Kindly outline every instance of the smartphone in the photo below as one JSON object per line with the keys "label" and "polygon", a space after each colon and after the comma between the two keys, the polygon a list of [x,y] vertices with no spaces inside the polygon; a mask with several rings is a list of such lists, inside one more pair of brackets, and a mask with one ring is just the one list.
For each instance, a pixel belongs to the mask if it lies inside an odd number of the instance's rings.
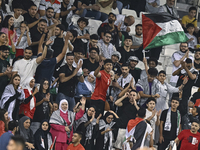
{"label": "smartphone", "polygon": [[39,92],[40,86],[40,84],[37,84],[36,86]]}

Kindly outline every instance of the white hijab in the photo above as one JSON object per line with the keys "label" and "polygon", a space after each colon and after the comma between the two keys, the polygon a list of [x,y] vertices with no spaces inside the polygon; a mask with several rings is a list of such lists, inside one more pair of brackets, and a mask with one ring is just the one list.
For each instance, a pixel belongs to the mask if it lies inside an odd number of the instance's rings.
{"label": "white hijab", "polygon": [[[32,77],[28,77],[30,78],[27,78],[25,84],[24,89],[27,89],[29,93],[30,96],[32,93],[33,92],[31,92],[33,88],[30,87],[30,83],[32,80],[36,80]],[[35,106],[34,98],[32,97],[30,101],[30,110],[32,110]]]}
{"label": "white hijab", "polygon": [[66,99],[62,99],[64,100],[61,100],[59,106],[59,110],[66,114],[68,110],[68,109],[67,107],[67,110],[64,111],[64,109],[63,111],[61,107],[62,103],[66,102],[68,105],[69,108],[69,106],[68,101]]}
{"label": "white hijab", "polygon": [[95,85],[96,81],[96,77],[94,75],[94,71],[92,71],[92,73],[91,71],[89,75],[91,75],[95,78],[94,79],[93,83],[91,83],[88,81],[88,77],[85,78],[84,82],[87,87],[89,90],[89,91],[94,92]]}

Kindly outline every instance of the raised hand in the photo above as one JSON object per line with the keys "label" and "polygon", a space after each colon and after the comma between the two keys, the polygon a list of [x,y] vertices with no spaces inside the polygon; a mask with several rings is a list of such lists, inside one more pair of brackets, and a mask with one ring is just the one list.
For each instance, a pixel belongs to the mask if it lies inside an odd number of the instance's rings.
{"label": "raised hand", "polygon": [[99,66],[102,67],[104,64],[103,60],[99,62]]}
{"label": "raised hand", "polygon": [[51,45],[49,44],[53,43],[53,40],[49,39],[46,43],[46,45]]}
{"label": "raised hand", "polygon": [[129,96],[129,92],[126,92],[124,96],[127,97]]}
{"label": "raised hand", "polygon": [[85,105],[86,103],[86,98],[83,96],[80,101],[82,105]]}

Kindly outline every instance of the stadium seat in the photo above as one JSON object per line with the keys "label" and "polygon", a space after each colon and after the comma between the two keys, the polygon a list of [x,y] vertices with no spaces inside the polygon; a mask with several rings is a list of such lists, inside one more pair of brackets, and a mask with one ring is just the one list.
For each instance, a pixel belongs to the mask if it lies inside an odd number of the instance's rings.
{"label": "stadium seat", "polygon": [[116,9],[112,9],[112,13],[117,14],[119,14],[119,11],[117,7]]}
{"label": "stadium seat", "polygon": [[90,35],[95,34],[97,34],[97,31],[99,27],[102,23],[102,22],[97,20],[91,19],[89,19],[89,26],[88,24],[89,28],[89,31]]}
{"label": "stadium seat", "polygon": [[135,10],[123,9],[122,10],[122,14],[128,16],[128,15],[132,15],[134,18],[138,18],[137,15],[136,11]]}
{"label": "stadium seat", "polygon": [[149,14],[149,12],[140,12],[140,18],[142,18],[142,14]]}

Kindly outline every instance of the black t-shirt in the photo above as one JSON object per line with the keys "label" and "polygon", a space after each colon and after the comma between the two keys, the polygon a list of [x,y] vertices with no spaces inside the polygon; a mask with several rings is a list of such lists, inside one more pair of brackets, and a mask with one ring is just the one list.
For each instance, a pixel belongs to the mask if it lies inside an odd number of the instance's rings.
{"label": "black t-shirt", "polygon": [[[200,76],[198,76],[198,78],[195,84],[195,86],[200,87]],[[195,62],[194,60],[194,65],[195,69],[200,69],[200,64],[195,63]],[[199,73],[200,75],[200,70]]]}
{"label": "black t-shirt", "polygon": [[[57,38],[59,37],[55,38],[53,45],[50,47],[54,50],[53,55],[53,57],[57,57],[61,52],[62,54],[62,50],[64,46],[64,42],[63,38]],[[64,59],[64,57],[58,64],[57,62],[55,69],[59,68],[62,63]]]}
{"label": "black t-shirt", "polygon": [[195,69],[200,69],[200,64],[197,64],[194,60],[194,65]]}
{"label": "black t-shirt", "polygon": [[[65,95],[70,97],[74,97],[76,84],[78,83],[78,77],[76,76],[72,77],[71,79],[66,82],[60,83],[62,82],[60,82],[58,90],[59,93],[63,93]],[[66,63],[66,65],[62,66],[59,71],[60,74],[63,73],[65,74],[65,77],[67,77],[73,74],[73,73],[75,69],[72,65],[72,69],[71,71],[69,67]]]}
{"label": "black t-shirt", "polygon": [[[0,96],[1,98],[3,91],[4,93],[4,90],[8,83],[8,76],[6,75],[2,76],[0,78]],[[0,59],[0,73],[4,73],[6,70],[8,65],[9,67],[10,65],[8,62],[8,61]]]}
{"label": "black t-shirt", "polygon": [[124,128],[124,130],[127,126],[128,122],[130,119],[134,119],[136,118],[137,110],[134,104],[133,105],[130,103],[128,98],[127,98],[122,101],[123,105],[120,107],[119,108],[118,112],[117,112],[119,116],[121,125],[120,128]]}
{"label": "black t-shirt", "polygon": [[[49,104],[48,102],[44,102],[38,106],[36,106],[36,108],[33,119],[33,122],[40,122],[45,119],[48,119],[49,121],[50,116],[49,118],[50,109]],[[38,93],[35,95],[36,99],[36,103],[40,102],[42,99],[46,97],[46,94],[44,93]],[[50,96],[50,101],[52,105],[53,103],[53,98],[54,97]]]}
{"label": "black t-shirt", "polygon": [[[112,40],[110,42],[117,47],[119,46],[119,43],[118,30],[116,25],[115,28],[111,33],[112,37]],[[108,31],[109,31],[109,33],[112,28],[108,25],[110,24],[107,23],[102,23],[100,27],[99,26],[97,33],[98,31],[98,35],[102,38],[101,35],[102,31],[103,33]]]}
{"label": "black t-shirt", "polygon": [[29,24],[30,24],[38,20],[36,17],[31,17],[29,13],[27,13],[23,15],[24,19],[24,21],[25,21]]}
{"label": "black t-shirt", "polygon": [[[42,36],[42,32],[41,34],[37,29],[37,26],[33,26],[35,27],[32,27],[30,31],[31,37],[32,42],[38,42]],[[37,44],[33,46],[32,45],[33,56],[37,56],[38,50],[38,44]],[[46,35],[44,40],[46,40],[47,35]]]}
{"label": "black t-shirt", "polygon": [[[183,99],[187,99],[188,100],[191,95],[191,91],[192,87],[193,86],[196,79],[194,80],[192,80],[188,75],[188,81],[184,87],[183,90],[183,96],[182,94]],[[180,73],[179,76],[179,77],[176,87],[178,87],[182,84],[185,77],[185,75]],[[198,72],[194,71],[193,74],[198,74]]]}
{"label": "black t-shirt", "polygon": [[130,50],[128,53],[124,48],[125,47],[121,47],[117,48],[117,51],[120,52],[121,56],[120,63],[126,63],[128,60],[130,56],[135,56],[135,55],[134,51]]}
{"label": "black t-shirt", "polygon": [[120,76],[122,72],[121,71],[121,65],[119,63],[115,63],[114,65],[113,63],[113,72],[114,70],[115,74],[118,74]]}
{"label": "black t-shirt", "polygon": [[171,110],[171,130],[169,131],[165,131],[164,128],[167,116],[168,109],[167,109],[162,112],[160,120],[164,122],[163,125],[163,137],[166,139],[170,140],[174,140],[177,136],[177,112],[172,112]]}
{"label": "black t-shirt", "polygon": [[192,96],[190,101],[191,101],[195,104],[197,99],[200,99],[200,92],[195,92]]}
{"label": "black t-shirt", "polygon": [[137,83],[140,78],[140,75],[142,70],[139,68],[135,68],[134,70],[130,69],[129,72],[134,78],[135,79],[135,83]]}
{"label": "black t-shirt", "polygon": [[99,63],[95,61],[95,63],[92,63],[89,59],[85,59],[84,61],[83,59],[83,64],[82,68],[84,69],[85,68],[89,70],[90,72],[93,71],[94,71],[98,68],[99,64]]}
{"label": "black t-shirt", "polygon": [[57,61],[56,58],[50,58],[52,59],[47,59],[43,60],[41,64],[37,67],[35,75],[35,81],[36,83],[40,83],[41,80],[45,78],[49,81],[50,84],[54,71]]}

